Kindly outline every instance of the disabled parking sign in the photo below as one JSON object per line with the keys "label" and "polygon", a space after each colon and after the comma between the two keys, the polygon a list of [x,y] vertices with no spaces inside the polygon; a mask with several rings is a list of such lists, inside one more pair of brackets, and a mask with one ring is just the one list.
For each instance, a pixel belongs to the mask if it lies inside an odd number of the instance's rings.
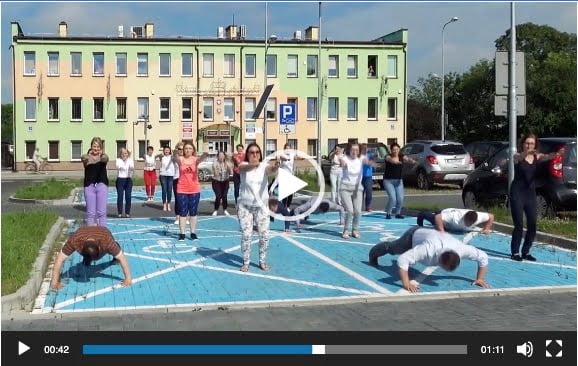
{"label": "disabled parking sign", "polygon": [[288,125],[291,124],[295,124],[296,120],[296,105],[294,104],[280,104],[280,124],[284,124]]}

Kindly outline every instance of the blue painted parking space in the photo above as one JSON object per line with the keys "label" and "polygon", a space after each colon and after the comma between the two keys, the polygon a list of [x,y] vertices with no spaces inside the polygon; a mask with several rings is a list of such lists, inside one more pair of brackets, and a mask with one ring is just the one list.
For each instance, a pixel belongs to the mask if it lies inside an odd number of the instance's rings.
{"label": "blue painted parking space", "polygon": [[[133,189],[131,196],[132,202],[133,203],[145,202],[147,197],[146,192],[144,187],[138,187]],[[203,187],[201,191],[201,200],[215,200],[215,195],[211,187]],[[118,196],[115,188],[109,188],[108,199],[108,204],[116,204]],[[155,190],[154,197],[154,201],[158,202],[162,202],[162,193],[161,188],[159,185]],[[77,203],[84,204],[85,202],[82,190],[81,190],[76,200]],[[233,186],[231,183],[230,189],[228,193],[228,200],[234,201]],[[171,202],[174,202],[174,194],[172,194]]]}
{"label": "blue painted parking space", "polygon": [[[385,220],[382,212],[363,215],[360,229],[361,239],[342,240],[337,214],[314,215],[300,232],[282,233],[283,222],[277,221],[271,224],[272,232],[267,261],[271,268],[267,273],[258,269],[258,237],[254,235],[251,256],[253,263],[248,274],[238,271],[242,263],[239,226],[235,217],[199,217],[198,234],[200,241],[177,242],[178,228],[169,219],[153,218],[110,220],[108,226],[128,257],[134,285],[124,288],[118,285],[123,276],[120,266],[110,264],[111,257],[106,257],[94,266],[83,267],[80,256],[76,254],[66,261],[62,277],[64,288],[58,292],[50,291],[44,285],[33,312],[82,312],[156,308],[225,306],[234,304],[281,303],[291,304],[300,301],[321,301],[371,297],[412,296],[402,289],[398,276],[395,256],[380,257],[380,267],[368,266],[368,250],[380,240],[395,239],[416,222],[414,218]],[[415,266],[409,275],[420,284],[422,295],[447,293],[452,294],[475,291],[505,291],[518,288],[531,289],[576,286],[576,252],[537,243],[532,252],[539,262],[513,262],[508,258],[510,237],[499,233],[458,235],[461,240],[486,251],[491,259],[487,279],[492,288],[485,290],[471,285],[476,273],[476,263],[464,261],[455,272],[449,273],[435,267]]]}

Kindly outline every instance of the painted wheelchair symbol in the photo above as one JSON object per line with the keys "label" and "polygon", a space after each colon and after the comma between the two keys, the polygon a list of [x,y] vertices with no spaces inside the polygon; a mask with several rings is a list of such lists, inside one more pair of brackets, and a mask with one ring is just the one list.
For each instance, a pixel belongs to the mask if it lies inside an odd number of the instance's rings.
{"label": "painted wheelchair symbol", "polygon": [[143,251],[147,253],[162,254],[178,254],[183,253],[194,252],[197,248],[197,247],[189,245],[183,243],[173,244],[164,240],[158,240],[157,244],[144,247]]}

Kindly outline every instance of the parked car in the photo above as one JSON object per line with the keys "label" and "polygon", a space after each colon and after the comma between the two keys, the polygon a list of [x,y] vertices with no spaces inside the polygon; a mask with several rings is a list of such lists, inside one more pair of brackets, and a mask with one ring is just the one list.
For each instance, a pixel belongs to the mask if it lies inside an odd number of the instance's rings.
{"label": "parked car", "polygon": [[469,156],[473,159],[476,169],[480,165],[485,161],[497,151],[504,147],[507,147],[509,143],[506,141],[478,141],[469,143],[465,147],[466,151],[471,155]]}
{"label": "parked car", "polygon": [[[385,166],[385,157],[389,155],[389,149],[385,144],[381,143],[367,143],[368,149],[369,152],[374,154],[375,163],[374,167],[373,180],[374,184],[378,184],[381,188]],[[322,156],[322,160],[321,167],[326,181],[330,181],[330,174],[331,162],[335,153],[335,147],[328,156]],[[348,144],[346,143],[341,143],[336,146],[341,147],[344,151]]]}
{"label": "parked car", "polygon": [[[576,138],[539,138],[538,143],[538,151],[547,154],[565,148],[565,154],[550,160],[538,163],[538,170],[536,183],[537,203],[537,212],[539,217],[553,216],[557,211],[564,210],[575,211],[577,201],[576,154]],[[474,209],[481,206],[489,206],[493,204],[507,204],[508,194],[508,147],[503,147],[479,167],[467,178],[462,191],[462,198],[465,207]]]}
{"label": "parked car", "polygon": [[448,183],[462,185],[467,176],[474,170],[474,165],[473,161],[461,143],[452,141],[426,140],[418,140],[409,143],[402,148],[401,153],[415,160],[415,163],[408,162],[403,164],[402,175],[405,182],[412,183],[417,183],[417,188],[427,190],[432,188],[434,183]]}
{"label": "parked car", "polygon": [[212,167],[214,162],[218,159],[216,154],[211,154],[202,162],[198,165],[198,178],[200,182],[206,182],[211,181],[211,180],[213,173]]}

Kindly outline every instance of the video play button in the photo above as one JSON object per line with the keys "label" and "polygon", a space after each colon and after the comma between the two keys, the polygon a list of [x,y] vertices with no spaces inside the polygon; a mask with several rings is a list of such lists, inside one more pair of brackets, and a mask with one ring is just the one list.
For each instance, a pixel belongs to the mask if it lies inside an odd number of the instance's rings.
{"label": "video play button", "polygon": [[279,195],[278,199],[282,200],[300,190],[308,185],[308,183],[294,176],[294,175],[283,169],[278,169],[278,189]]}
{"label": "video play button", "polygon": [[19,356],[31,349],[30,348],[29,346],[19,341],[18,344],[18,354]]}

